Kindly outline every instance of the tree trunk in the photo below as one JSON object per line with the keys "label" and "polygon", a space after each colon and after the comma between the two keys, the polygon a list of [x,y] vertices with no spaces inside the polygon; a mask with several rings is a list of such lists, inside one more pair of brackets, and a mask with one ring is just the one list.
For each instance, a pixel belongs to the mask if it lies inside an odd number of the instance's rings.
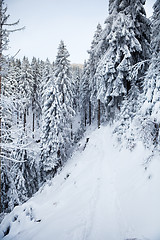
{"label": "tree trunk", "polygon": [[89,101],[89,125],[91,125],[91,109],[92,111],[91,106],[91,101]]}
{"label": "tree trunk", "polygon": [[24,115],[24,119],[23,123],[24,131],[25,133],[26,127],[26,110],[25,108]]}
{"label": "tree trunk", "polygon": [[100,99],[98,99],[98,111],[97,116],[98,128],[100,128],[100,116],[101,118],[100,113],[101,109],[100,108]]}
{"label": "tree trunk", "polygon": [[71,140],[73,140],[73,126],[71,122]]}
{"label": "tree trunk", "polygon": [[33,113],[33,119],[32,128],[33,136],[32,134],[34,140],[34,136],[35,126],[35,113]]}
{"label": "tree trunk", "polygon": [[27,106],[27,112],[26,110],[28,117],[29,115],[29,108]]}
{"label": "tree trunk", "polygon": [[85,128],[87,125],[87,113],[85,109],[85,114],[84,119],[85,117],[84,121],[85,119]]}

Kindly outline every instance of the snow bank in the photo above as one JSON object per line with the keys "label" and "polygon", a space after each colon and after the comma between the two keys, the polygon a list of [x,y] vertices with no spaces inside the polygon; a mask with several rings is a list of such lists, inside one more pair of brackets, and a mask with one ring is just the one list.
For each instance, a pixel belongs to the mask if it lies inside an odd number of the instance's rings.
{"label": "snow bank", "polygon": [[[77,150],[60,173],[52,181],[47,183],[36,195],[23,205],[17,207],[9,214],[5,218],[2,222],[0,228],[0,239],[7,240],[45,240],[107,240],[105,239],[114,240],[139,239],[160,240],[160,210],[159,206],[160,200],[160,158],[158,153],[154,155],[145,149],[141,143],[137,143],[136,149],[131,152],[125,149],[120,151],[113,146],[112,131],[109,127],[101,127],[101,129],[86,134],[85,138],[78,145]],[[85,142],[88,137],[88,143]]]}

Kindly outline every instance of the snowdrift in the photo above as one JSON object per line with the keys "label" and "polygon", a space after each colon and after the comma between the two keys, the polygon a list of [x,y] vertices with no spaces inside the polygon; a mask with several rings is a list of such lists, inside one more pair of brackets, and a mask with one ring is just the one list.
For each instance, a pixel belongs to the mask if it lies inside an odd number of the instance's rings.
{"label": "snowdrift", "polygon": [[[160,240],[160,158],[158,153],[153,156],[151,151],[145,149],[142,144],[138,141],[135,150],[131,152],[125,149],[119,151],[119,149],[114,147],[114,141],[112,137],[112,130],[108,127],[101,127],[101,129],[86,133],[85,137],[79,144],[73,156],[67,163],[63,169],[52,181],[44,185],[34,197],[24,204],[15,208],[12,212],[5,217],[0,226],[0,239],[7,240],[80,240],[126,240],[137,239]],[[88,138],[88,142],[86,145],[86,138]]]}

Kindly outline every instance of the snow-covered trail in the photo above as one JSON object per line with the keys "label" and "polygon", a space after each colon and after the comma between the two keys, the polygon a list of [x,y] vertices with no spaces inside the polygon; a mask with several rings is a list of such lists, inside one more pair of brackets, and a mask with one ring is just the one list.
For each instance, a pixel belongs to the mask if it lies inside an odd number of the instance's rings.
{"label": "snow-covered trail", "polygon": [[98,153],[99,159],[99,176],[98,178],[99,182],[97,200],[95,207],[91,210],[94,212],[94,216],[91,230],[88,240],[107,239],[125,239],[124,233],[126,228],[122,213],[120,208],[119,201],[115,185],[115,172],[111,167],[110,163],[114,157],[115,149],[110,144],[108,137],[103,143],[99,138],[99,155]]}
{"label": "snow-covered trail", "polygon": [[[159,240],[160,236],[160,213],[159,209],[160,195],[160,191],[158,187],[160,182],[160,162],[157,156],[146,171],[143,164],[149,153],[140,145],[132,153],[127,150],[120,151],[114,147],[112,138],[111,129],[107,127],[102,127],[100,129],[87,134],[85,138],[81,141],[79,148],[68,162],[60,174],[53,179],[50,185],[47,185],[42,189],[30,200],[21,206],[15,208],[3,221],[0,228],[0,239],[7,240],[79,240],[121,240],[137,238],[142,239]],[[86,137],[90,137],[85,150],[84,148]],[[3,232],[7,234],[3,238]]]}

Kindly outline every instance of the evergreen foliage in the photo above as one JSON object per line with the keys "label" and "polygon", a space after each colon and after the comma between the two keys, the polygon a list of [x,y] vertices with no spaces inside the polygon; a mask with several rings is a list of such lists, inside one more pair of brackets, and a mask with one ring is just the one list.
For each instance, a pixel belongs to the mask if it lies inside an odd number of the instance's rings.
{"label": "evergreen foliage", "polygon": [[61,41],[58,50],[58,52],[54,66],[54,74],[52,71],[51,64],[47,75],[45,75],[46,79],[47,79],[43,97],[44,99],[44,103],[42,111],[42,135],[41,139],[42,143],[42,168],[41,166],[42,175],[46,176],[53,177],[56,172],[58,166],[61,166],[66,159],[68,155],[68,150],[72,144],[73,140],[72,131],[72,118],[74,114],[73,105],[73,100],[72,79],[70,65],[68,58],[69,54],[65,46],[63,41]]}
{"label": "evergreen foliage", "polygon": [[[144,7],[145,0],[109,0],[109,16],[105,22],[105,30],[98,24],[92,41],[88,60],[84,62],[83,70],[78,66],[71,66],[67,49],[63,41],[60,42],[55,61],[52,65],[48,59],[44,62],[34,57],[30,63],[26,56],[21,60],[6,57],[4,63],[1,103],[2,117],[1,155],[2,163],[1,167],[2,193],[1,211],[8,212],[32,196],[46,180],[51,179],[64,164],[73,152],[77,139],[81,138],[87,127],[97,120],[99,128],[102,123],[113,123],[115,127],[114,133],[120,145],[133,151],[137,139],[142,141],[146,148],[159,149],[160,132],[159,134],[160,118],[160,21],[160,0],[154,4],[154,12],[151,21],[146,18]],[[4,29],[1,50],[7,47],[8,39],[8,32]],[[2,21],[6,14],[6,10],[0,4]]]}
{"label": "evergreen foliage", "polygon": [[132,85],[136,84],[141,91],[141,77],[143,76],[146,69],[139,70],[136,78],[131,78],[130,72],[135,64],[144,60],[149,59],[150,55],[150,22],[146,17],[144,7],[143,8],[144,1],[128,1],[130,2],[124,0],[120,1],[109,1],[109,12],[110,14],[106,21],[106,27],[102,33],[102,41],[99,42],[98,47],[103,54],[99,63],[96,74],[97,84],[99,88],[97,96],[101,101],[106,104],[108,113],[107,114],[107,118],[114,118],[119,111],[121,103],[124,98],[128,93]]}

